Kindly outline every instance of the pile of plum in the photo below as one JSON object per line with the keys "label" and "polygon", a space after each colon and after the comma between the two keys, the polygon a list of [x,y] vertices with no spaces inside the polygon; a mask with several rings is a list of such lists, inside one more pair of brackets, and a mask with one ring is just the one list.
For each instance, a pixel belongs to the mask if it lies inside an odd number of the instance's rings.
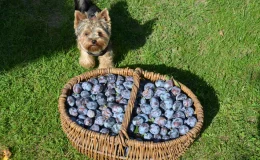
{"label": "pile of plum", "polygon": [[183,93],[179,87],[175,86],[172,80],[158,80],[154,82],[144,80],[140,82],[139,94],[136,105],[134,109],[133,116],[131,123],[128,130],[132,138],[139,140],[145,140],[157,142],[164,141],[177,138],[182,135],[186,134],[189,130],[195,126],[197,122],[197,118],[194,114],[194,108],[192,99],[188,97],[185,93]]}
{"label": "pile of plum", "polygon": [[[128,132],[131,138],[139,140],[159,142],[177,138],[185,134],[196,125],[197,119],[194,113],[194,108],[192,99],[182,92],[180,88],[174,84],[172,80],[158,80],[154,82],[145,80],[141,80],[130,124],[129,123]],[[118,134],[120,130],[123,121],[126,108],[130,97],[133,84],[133,77],[129,76],[124,76],[112,74],[107,74],[107,75],[91,78],[83,82],[78,83],[73,86],[73,92],[67,98],[68,113],[71,119],[81,126],[93,131],[111,135],[113,136]]]}
{"label": "pile of plum", "polygon": [[100,76],[96,78],[92,78],[84,82],[81,82],[73,86],[73,93],[67,97],[68,112],[72,120],[81,126],[86,128],[90,130],[106,134],[108,133],[111,135],[116,135],[119,133],[123,119],[124,119],[124,113],[130,98],[131,91],[133,83],[133,77],[128,76],[124,77],[120,75],[109,74],[104,76]]}

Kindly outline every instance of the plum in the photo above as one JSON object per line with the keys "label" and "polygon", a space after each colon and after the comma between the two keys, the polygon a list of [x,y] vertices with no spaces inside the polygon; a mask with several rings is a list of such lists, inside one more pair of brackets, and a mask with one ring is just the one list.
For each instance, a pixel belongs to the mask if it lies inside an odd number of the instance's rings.
{"label": "plum", "polygon": [[79,84],[75,84],[73,87],[73,92],[77,94],[80,94],[83,89],[82,88],[81,84],[77,83]]}
{"label": "plum", "polygon": [[155,86],[158,87],[164,87],[165,81],[161,80],[157,80],[156,82],[155,80]]}
{"label": "plum", "polygon": [[139,128],[139,132],[140,134],[144,134],[149,131],[149,124],[145,123],[143,123],[139,126],[138,130]]}
{"label": "plum", "polygon": [[180,127],[179,125],[179,133],[180,135],[184,135],[189,131],[189,127],[185,125],[181,125]]}
{"label": "plum", "polygon": [[90,91],[91,91],[92,87],[93,84],[89,82],[83,82],[82,85],[83,90]]}
{"label": "plum", "polygon": [[75,98],[71,96],[68,96],[67,98],[67,102],[69,106],[73,107],[75,104]]}
{"label": "plum", "polygon": [[[150,127],[150,131],[149,129],[150,133],[151,133],[155,135],[159,133],[160,131],[160,127],[156,124],[151,124]],[[139,128],[140,128],[140,127],[139,126]]]}

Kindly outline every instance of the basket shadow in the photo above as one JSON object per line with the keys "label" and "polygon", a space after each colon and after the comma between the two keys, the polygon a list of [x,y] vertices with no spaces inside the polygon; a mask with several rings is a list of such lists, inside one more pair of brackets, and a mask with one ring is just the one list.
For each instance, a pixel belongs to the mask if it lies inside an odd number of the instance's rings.
{"label": "basket shadow", "polygon": [[133,50],[137,49],[141,47],[145,44],[147,37],[151,34],[153,30],[152,28],[156,21],[156,19],[154,19],[147,21],[143,24],[141,24],[135,19],[133,19],[128,11],[128,6],[126,2],[121,1],[119,2],[111,5],[111,8],[109,12],[112,22],[112,36],[111,38],[113,47],[113,51],[115,55],[114,58],[114,62],[117,63],[123,60],[125,55],[127,54],[129,50]]}
{"label": "basket shadow", "polygon": [[172,67],[167,66],[163,64],[161,65],[153,65],[137,64],[133,64],[135,65],[121,66],[119,67],[124,67],[135,68],[139,67],[145,70],[162,74],[168,75],[174,77],[174,78],[182,83],[192,90],[193,93],[197,96],[203,107],[204,115],[204,123],[201,132],[202,133],[208,128],[212,121],[219,111],[219,101],[216,92],[212,86],[208,85],[206,81],[194,74],[188,71],[182,70]]}
{"label": "basket shadow", "polygon": [[0,27],[2,31],[0,35],[1,42],[0,47],[1,52],[0,57],[0,71],[8,70],[18,65],[23,65],[40,57],[45,56],[50,56],[57,51],[70,49],[68,48],[75,44],[75,39],[73,27],[73,17],[74,9],[72,6],[68,6],[65,1],[60,0],[54,1],[35,1],[31,0],[11,1],[4,0],[0,2],[1,9],[0,14],[1,23],[0,21]]}

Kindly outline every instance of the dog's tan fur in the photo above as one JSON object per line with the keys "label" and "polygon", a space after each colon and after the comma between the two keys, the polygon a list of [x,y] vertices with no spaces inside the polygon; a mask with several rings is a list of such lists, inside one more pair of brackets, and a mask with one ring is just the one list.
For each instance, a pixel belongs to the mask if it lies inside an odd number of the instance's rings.
{"label": "dog's tan fur", "polygon": [[[99,61],[99,68],[110,68],[114,66],[113,61],[113,54],[110,40],[111,32],[111,23],[108,11],[109,10],[105,9],[100,12],[95,14],[97,15],[93,18],[88,18],[87,15],[78,11],[75,11],[74,27],[76,36],[77,36],[77,44],[80,51],[80,55],[79,62],[82,67],[87,68],[91,68],[95,66],[95,60],[94,56],[90,55],[89,52],[91,52],[91,54],[96,55],[100,54],[103,50],[107,52],[103,55],[98,57]],[[95,43],[92,42],[95,41]]]}

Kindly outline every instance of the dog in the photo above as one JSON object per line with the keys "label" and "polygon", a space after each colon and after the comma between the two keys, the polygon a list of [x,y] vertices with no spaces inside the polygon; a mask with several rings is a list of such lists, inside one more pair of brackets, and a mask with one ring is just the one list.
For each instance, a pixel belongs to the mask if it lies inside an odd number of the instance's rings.
{"label": "dog", "polygon": [[108,10],[106,8],[102,10],[100,9],[93,3],[89,0],[74,0],[75,5],[74,22],[74,26],[75,32],[77,39],[77,45],[80,52],[79,64],[86,69],[95,67],[95,57],[98,57],[99,61],[99,68],[110,68],[114,67],[113,60],[113,55],[112,46],[110,41],[111,33],[111,21]]}

